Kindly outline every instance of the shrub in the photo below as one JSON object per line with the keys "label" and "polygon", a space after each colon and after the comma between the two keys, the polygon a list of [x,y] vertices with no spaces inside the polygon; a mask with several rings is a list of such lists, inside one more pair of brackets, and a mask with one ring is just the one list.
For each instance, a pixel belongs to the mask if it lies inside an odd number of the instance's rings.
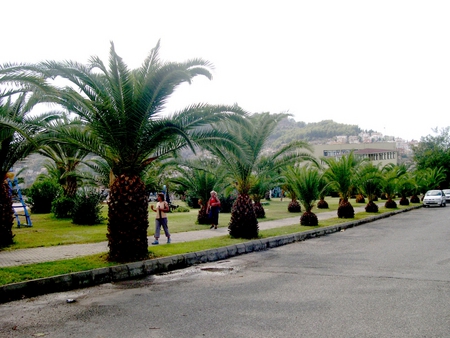
{"label": "shrub", "polygon": [[51,212],[55,215],[56,218],[67,218],[71,217],[74,206],[74,202],[73,198],[66,197],[64,196],[59,197],[59,198],[52,202]]}
{"label": "shrub", "polygon": [[187,196],[186,195],[185,201],[187,205],[191,208],[196,209],[200,208],[200,205],[198,203],[199,199],[197,197]]}
{"label": "shrub", "polygon": [[61,187],[56,183],[48,178],[44,180],[34,182],[27,192],[27,198],[26,203],[30,204],[32,213],[51,213],[52,203],[58,196],[62,191]]}
{"label": "shrub", "polygon": [[233,194],[227,197],[219,197],[219,199],[221,203],[221,212],[224,213],[230,213],[233,205],[237,198],[237,196]]}
{"label": "shrub", "polygon": [[92,225],[101,223],[104,219],[101,215],[101,203],[103,198],[101,193],[96,191],[91,188],[86,188],[78,191],[74,200],[74,204],[72,212],[72,219],[73,223],[81,225]]}
{"label": "shrub", "polygon": [[174,212],[190,212],[190,208],[188,207],[179,206],[173,210],[171,211]]}

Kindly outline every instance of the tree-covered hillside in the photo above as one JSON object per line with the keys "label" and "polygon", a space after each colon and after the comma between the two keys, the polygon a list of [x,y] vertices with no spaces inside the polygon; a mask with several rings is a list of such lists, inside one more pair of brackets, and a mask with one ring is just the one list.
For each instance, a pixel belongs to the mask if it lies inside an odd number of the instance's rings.
{"label": "tree-covered hillside", "polygon": [[325,120],[313,123],[297,122],[291,118],[285,118],[278,126],[274,133],[271,135],[270,140],[274,148],[278,148],[282,144],[288,143],[293,140],[305,140],[311,143],[317,143],[320,139],[321,141],[331,139],[337,136],[345,135],[348,136],[356,136],[363,131],[356,125],[352,125],[337,123],[331,120]]}

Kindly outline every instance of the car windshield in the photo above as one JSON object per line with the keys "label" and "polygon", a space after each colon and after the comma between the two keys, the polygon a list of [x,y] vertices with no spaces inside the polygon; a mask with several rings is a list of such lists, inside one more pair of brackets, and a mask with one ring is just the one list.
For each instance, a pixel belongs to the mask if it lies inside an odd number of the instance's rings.
{"label": "car windshield", "polygon": [[446,189],[442,191],[445,193],[446,194],[450,194],[450,189]]}
{"label": "car windshield", "polygon": [[426,196],[441,196],[441,191],[435,190],[433,191],[428,191],[426,194]]}

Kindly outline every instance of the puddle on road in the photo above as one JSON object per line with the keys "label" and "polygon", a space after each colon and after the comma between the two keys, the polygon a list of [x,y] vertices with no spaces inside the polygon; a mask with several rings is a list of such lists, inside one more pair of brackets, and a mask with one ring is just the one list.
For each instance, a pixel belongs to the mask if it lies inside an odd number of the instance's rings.
{"label": "puddle on road", "polygon": [[221,275],[221,276],[235,273],[239,270],[237,262],[225,261],[219,261],[221,262],[216,262],[197,265],[182,269],[148,276],[143,278],[124,281],[115,282],[114,285],[116,288],[127,289],[136,288],[144,286],[156,285],[173,281],[177,281],[183,279],[195,278],[203,276],[214,275],[214,276]]}

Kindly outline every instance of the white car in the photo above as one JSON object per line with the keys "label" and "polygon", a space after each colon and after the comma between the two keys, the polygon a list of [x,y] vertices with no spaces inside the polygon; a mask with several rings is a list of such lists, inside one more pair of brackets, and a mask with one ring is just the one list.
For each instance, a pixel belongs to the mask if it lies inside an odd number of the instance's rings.
{"label": "white car", "polygon": [[444,189],[443,191],[445,195],[446,201],[446,202],[450,202],[450,189]]}
{"label": "white car", "polygon": [[423,199],[423,205],[424,207],[435,206],[440,206],[445,207],[446,205],[446,197],[443,191],[441,190],[430,190],[425,193],[425,195]]}

